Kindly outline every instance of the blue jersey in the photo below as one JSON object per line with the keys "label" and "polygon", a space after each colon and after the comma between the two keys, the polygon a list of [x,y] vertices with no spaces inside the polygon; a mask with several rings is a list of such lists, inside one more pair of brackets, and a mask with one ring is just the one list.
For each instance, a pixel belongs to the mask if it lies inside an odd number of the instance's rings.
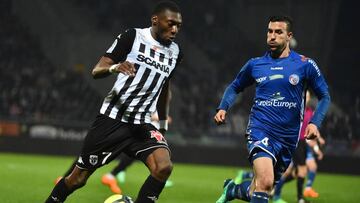
{"label": "blue jersey", "polygon": [[328,92],[328,87],[318,67],[314,61],[295,52],[292,50],[288,57],[275,59],[271,57],[270,52],[261,57],[251,59],[244,65],[233,82],[227,88],[221,103],[218,109],[228,110],[235,100],[235,96],[249,86],[256,82],[256,91],[254,101],[249,119],[248,130],[255,128],[267,132],[273,139],[292,147],[296,146],[298,139],[300,127],[303,115],[305,100],[305,92],[308,86],[314,91],[319,100],[323,99],[311,122],[319,127],[329,104],[330,98]]}

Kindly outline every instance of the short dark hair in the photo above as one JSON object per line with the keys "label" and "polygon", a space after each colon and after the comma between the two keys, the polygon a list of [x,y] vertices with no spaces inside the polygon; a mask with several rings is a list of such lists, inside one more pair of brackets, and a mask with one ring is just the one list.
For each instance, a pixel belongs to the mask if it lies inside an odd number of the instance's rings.
{"label": "short dark hair", "polygon": [[283,15],[278,15],[276,16],[272,16],[269,18],[269,22],[285,22],[287,25],[287,30],[288,32],[292,32],[293,26],[293,21],[291,17]]}
{"label": "short dark hair", "polygon": [[164,1],[160,2],[156,5],[151,14],[154,15],[156,15],[166,10],[169,10],[173,12],[180,13],[181,13],[179,6],[174,2],[170,1]]}

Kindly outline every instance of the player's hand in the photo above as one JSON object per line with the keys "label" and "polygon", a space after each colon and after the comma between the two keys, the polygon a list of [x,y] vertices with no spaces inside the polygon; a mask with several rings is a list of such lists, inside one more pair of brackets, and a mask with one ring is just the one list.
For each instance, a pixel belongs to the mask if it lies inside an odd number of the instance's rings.
{"label": "player's hand", "polygon": [[221,108],[216,114],[214,117],[214,120],[217,125],[225,124],[226,115],[226,111],[225,110],[221,110]]}
{"label": "player's hand", "polygon": [[320,146],[325,145],[325,141],[323,137],[321,136],[319,136],[318,138],[319,144],[322,145]]}
{"label": "player's hand", "polygon": [[319,150],[315,153],[317,154],[317,158],[318,160],[322,160],[324,155],[323,156],[323,152],[320,150]]}
{"label": "player's hand", "polygon": [[126,62],[120,63],[117,67],[116,65],[115,71],[119,73],[122,73],[126,75],[133,76],[131,77],[135,76],[136,69],[135,68],[134,64],[127,61],[124,61]]}
{"label": "player's hand", "polygon": [[308,139],[316,139],[319,135],[320,134],[318,130],[317,126],[311,123],[309,123],[306,128],[305,131],[305,138]]}

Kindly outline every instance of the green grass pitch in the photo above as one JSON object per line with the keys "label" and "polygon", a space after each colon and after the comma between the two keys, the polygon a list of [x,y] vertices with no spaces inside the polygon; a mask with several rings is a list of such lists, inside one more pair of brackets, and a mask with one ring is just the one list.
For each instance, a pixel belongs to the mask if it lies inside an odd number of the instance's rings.
{"label": "green grass pitch", "polygon": [[[74,157],[31,155],[4,153],[0,153],[0,203],[44,202],[54,185],[54,181],[56,177],[63,174],[73,161]],[[214,203],[222,191],[222,183],[225,178],[235,176],[239,168],[233,167],[187,164],[175,163],[173,172],[170,180],[174,181],[174,186],[164,189],[158,202],[161,203]],[[311,201],[315,203],[360,203],[360,176],[339,175],[320,173],[316,178],[314,187],[320,193],[320,197]],[[117,162],[113,161],[112,163],[97,170],[89,179],[87,185],[74,193],[67,199],[67,203],[102,203],[111,193],[109,189],[101,184],[100,179],[102,174],[108,172],[114,167]],[[146,168],[139,162],[137,162],[127,169],[126,183],[120,185],[124,193],[132,197],[136,197],[138,189],[149,173]],[[283,198],[289,202],[295,202],[296,198],[296,194],[295,181],[285,185],[283,192]]]}

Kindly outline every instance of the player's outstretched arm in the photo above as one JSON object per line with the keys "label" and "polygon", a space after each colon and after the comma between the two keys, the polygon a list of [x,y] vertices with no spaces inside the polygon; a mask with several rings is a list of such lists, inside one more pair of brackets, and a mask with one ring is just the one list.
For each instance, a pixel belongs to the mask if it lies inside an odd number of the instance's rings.
{"label": "player's outstretched arm", "polygon": [[217,125],[225,124],[226,115],[227,111],[232,105],[235,101],[237,96],[238,96],[238,92],[236,91],[236,87],[232,82],[226,89],[223,96],[219,106],[217,109],[217,112],[215,116],[214,115],[214,120]]}
{"label": "player's outstretched arm", "polygon": [[102,57],[101,57],[99,61],[95,66],[92,71],[92,75],[94,79],[103,78],[108,76],[113,73],[122,73],[126,75],[133,76],[135,76],[135,72],[136,70],[133,64],[127,61],[117,64],[115,64],[113,60],[111,58],[104,56]]}

